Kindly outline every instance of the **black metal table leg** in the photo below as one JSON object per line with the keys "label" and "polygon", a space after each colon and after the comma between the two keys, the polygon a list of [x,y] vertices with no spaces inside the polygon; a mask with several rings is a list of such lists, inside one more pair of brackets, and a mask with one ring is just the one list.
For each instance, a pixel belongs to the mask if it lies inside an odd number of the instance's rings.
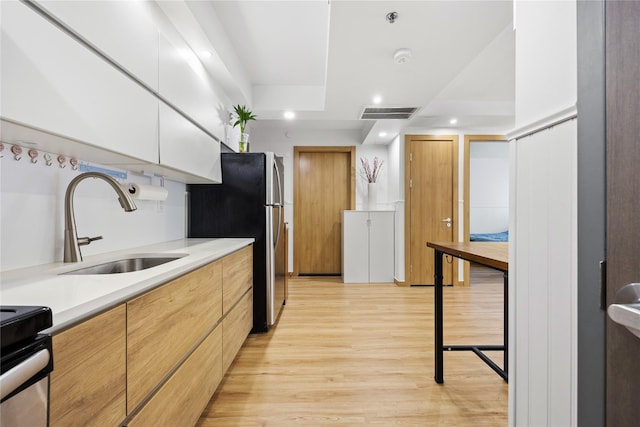
{"label": "black metal table leg", "polygon": [[435,320],[435,381],[440,384],[444,382],[443,377],[443,252],[434,249],[435,256],[434,254],[434,302],[435,308],[434,312]]}
{"label": "black metal table leg", "polygon": [[503,315],[504,316],[503,321],[503,330],[504,338],[503,336],[504,352],[504,362],[503,360],[504,371],[508,378],[508,321],[509,323],[508,314],[508,308],[509,304],[508,295],[508,284],[509,280],[508,275],[508,271],[505,271],[503,277],[504,286]]}

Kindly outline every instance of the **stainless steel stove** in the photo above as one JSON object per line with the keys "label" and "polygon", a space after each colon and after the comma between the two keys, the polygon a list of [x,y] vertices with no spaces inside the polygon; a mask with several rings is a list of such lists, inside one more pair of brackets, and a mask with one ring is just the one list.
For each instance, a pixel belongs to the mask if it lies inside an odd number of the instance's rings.
{"label": "stainless steel stove", "polygon": [[50,309],[46,307],[24,306],[0,306],[0,423],[3,427],[22,426],[48,426],[48,405],[49,375],[53,368],[52,342],[50,335],[40,333],[44,330],[52,326],[52,314]]}

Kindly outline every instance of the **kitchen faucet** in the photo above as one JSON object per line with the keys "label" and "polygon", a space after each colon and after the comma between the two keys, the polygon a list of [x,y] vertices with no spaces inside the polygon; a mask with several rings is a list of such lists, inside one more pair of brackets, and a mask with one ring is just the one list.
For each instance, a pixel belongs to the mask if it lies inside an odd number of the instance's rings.
{"label": "kitchen faucet", "polygon": [[126,213],[138,209],[129,194],[123,190],[115,179],[108,175],[98,172],[85,172],[72,179],[67,188],[65,196],[65,222],[64,245],[64,263],[82,261],[82,255],[80,250],[80,246],[87,245],[93,241],[102,239],[102,236],[90,237],[77,237],[77,232],[76,228],[73,204],[73,197],[75,189],[80,182],[87,178],[99,178],[111,185],[118,195],[120,204]]}

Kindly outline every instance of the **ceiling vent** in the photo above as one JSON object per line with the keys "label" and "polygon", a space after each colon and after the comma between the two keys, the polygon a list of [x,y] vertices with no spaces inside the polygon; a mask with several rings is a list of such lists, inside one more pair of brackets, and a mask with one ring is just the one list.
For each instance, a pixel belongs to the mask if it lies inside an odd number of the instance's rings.
{"label": "ceiling vent", "polygon": [[360,119],[367,120],[394,119],[408,119],[417,111],[417,107],[365,107],[361,115]]}

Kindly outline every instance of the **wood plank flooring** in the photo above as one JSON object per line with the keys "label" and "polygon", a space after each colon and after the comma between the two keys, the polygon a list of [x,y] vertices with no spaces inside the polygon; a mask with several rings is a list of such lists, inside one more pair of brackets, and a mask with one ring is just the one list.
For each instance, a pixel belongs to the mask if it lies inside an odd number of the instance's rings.
{"label": "wood plank flooring", "polygon": [[[389,284],[346,285],[334,278],[290,279],[289,299],[275,328],[265,334],[250,335],[198,423],[199,427],[236,426],[501,426],[507,425],[507,403],[508,385],[472,352],[445,352],[445,384],[439,385],[434,382],[433,341],[433,287],[399,287]],[[472,269],[481,273],[472,276],[471,287],[445,288],[445,344],[502,344],[502,277],[498,272]],[[490,354],[502,366],[502,352]]]}

